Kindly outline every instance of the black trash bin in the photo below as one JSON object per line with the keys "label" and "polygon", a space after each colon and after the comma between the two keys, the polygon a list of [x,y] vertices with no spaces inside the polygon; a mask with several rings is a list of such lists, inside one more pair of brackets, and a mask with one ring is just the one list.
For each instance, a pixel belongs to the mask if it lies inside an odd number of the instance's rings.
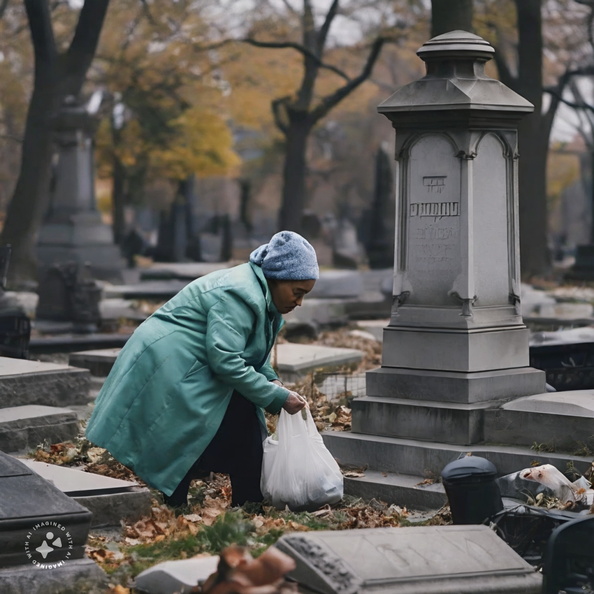
{"label": "black trash bin", "polygon": [[449,501],[453,524],[482,524],[485,520],[503,509],[501,494],[496,479],[497,471],[495,466],[487,459],[476,456],[466,456],[445,466],[442,472],[442,481]]}

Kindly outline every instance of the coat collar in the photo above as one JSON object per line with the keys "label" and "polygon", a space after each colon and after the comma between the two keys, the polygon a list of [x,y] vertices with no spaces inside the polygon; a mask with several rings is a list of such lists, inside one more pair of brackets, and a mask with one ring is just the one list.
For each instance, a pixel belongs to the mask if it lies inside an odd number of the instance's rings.
{"label": "coat collar", "polygon": [[266,302],[266,308],[269,313],[279,317],[281,315],[278,311],[272,300],[271,293],[266,279],[260,266],[249,262],[249,264],[258,280],[259,284],[261,285]]}

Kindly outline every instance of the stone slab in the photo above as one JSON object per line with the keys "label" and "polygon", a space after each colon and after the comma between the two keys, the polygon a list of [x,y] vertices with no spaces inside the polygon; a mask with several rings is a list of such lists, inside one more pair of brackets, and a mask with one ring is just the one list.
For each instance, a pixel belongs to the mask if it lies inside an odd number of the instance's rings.
{"label": "stone slab", "polygon": [[365,320],[355,320],[357,327],[366,332],[368,332],[373,335],[376,340],[383,343],[383,330],[388,326],[390,321],[389,318],[381,318],[383,319]]}
{"label": "stone slab", "polygon": [[549,392],[523,397],[507,403],[501,407],[505,410],[551,414],[557,415],[576,416],[594,418],[594,390],[581,390],[551,393]]}
{"label": "stone slab", "polygon": [[90,373],[86,370],[64,365],[27,360],[0,357],[0,408],[24,405],[36,404],[62,407],[66,407],[71,404],[83,404],[89,401]]}
{"label": "stone slab", "polygon": [[316,283],[309,295],[313,298],[358,298],[364,291],[364,278],[361,272],[352,270],[322,270]]}
{"label": "stone slab", "polygon": [[26,564],[36,562],[41,570],[41,564],[65,562],[83,557],[91,519],[91,513],[14,457],[0,452],[0,480],[2,495],[0,499],[0,567]]}
{"label": "stone slab", "polygon": [[4,594],[103,594],[108,591],[108,577],[93,560],[86,558],[69,561],[58,567],[50,569],[37,569],[29,563],[17,566],[0,568],[0,591]]}
{"label": "stone slab", "polygon": [[485,439],[491,442],[511,443],[549,449],[570,452],[594,450],[594,389],[540,394],[526,397],[508,403],[485,414]]}
{"label": "stone slab", "polygon": [[70,409],[36,405],[0,408],[0,450],[8,453],[29,450],[44,442],[51,443],[57,443],[74,439],[79,434],[80,430],[77,414]]}
{"label": "stone slab", "polygon": [[416,400],[439,401],[457,403],[475,403],[515,398],[544,392],[546,388],[546,372],[529,367],[471,373],[393,368],[388,366],[366,372],[367,395],[376,397],[405,398]]}
{"label": "stone slab", "polygon": [[441,329],[419,328],[407,328],[391,326],[384,330],[382,361],[382,366],[412,369],[455,371],[460,372],[478,372],[529,366],[529,354],[528,350],[529,332],[524,326],[515,327],[466,331],[450,331]]}
{"label": "stone slab", "polygon": [[389,473],[366,469],[362,472],[362,476],[344,476],[344,492],[349,495],[367,500],[375,499],[396,504],[409,510],[437,510],[447,503],[447,498],[443,485],[439,482],[424,482],[424,477],[407,475],[396,473]]}
{"label": "stone slab", "polygon": [[145,515],[149,514],[151,506],[151,494],[147,488],[139,486],[136,482],[112,478],[88,472],[71,467],[60,466],[27,459],[20,459],[23,463],[56,487],[88,510],[93,514],[91,526],[120,526],[122,519],[134,521]]}
{"label": "stone slab", "polygon": [[318,299],[307,296],[300,307],[298,307],[290,313],[283,316],[288,324],[294,324],[298,323],[311,325],[315,327],[330,326],[348,323],[348,317],[345,300],[339,299]]}
{"label": "stone slab", "polygon": [[285,381],[290,382],[297,381],[306,375],[318,369],[335,369],[345,366],[356,365],[362,361],[363,353],[356,349],[329,347],[317,345],[290,343],[282,343],[275,346],[271,355],[271,364],[278,369],[279,376]]}
{"label": "stone slab", "polygon": [[77,334],[64,333],[60,335],[55,335],[37,336],[31,339],[29,346],[29,354],[36,354],[69,353],[83,349],[120,348],[125,344],[131,334],[129,333],[99,333]]}
{"label": "stone slab", "polygon": [[484,413],[486,409],[496,405],[494,401],[471,404],[451,403],[424,401],[420,402],[406,399],[372,397],[354,398],[351,403],[352,415],[352,432],[358,433],[427,440],[464,445],[475,444],[484,441]]}
{"label": "stone slab", "polygon": [[207,578],[217,570],[219,559],[218,554],[207,557],[168,561],[160,563],[141,572],[135,579],[135,586],[143,592],[150,594],[170,594],[174,592],[178,594],[187,594],[196,591],[196,586],[203,583]]}
{"label": "stone slab", "polygon": [[573,464],[582,475],[590,466],[592,457],[541,451],[537,452],[526,446],[514,446],[490,444],[476,444],[468,446],[437,442],[379,436],[340,431],[324,431],[322,436],[327,447],[340,464],[358,468],[367,468],[374,471],[414,476],[422,480],[427,478],[438,480],[444,467],[448,464],[468,454],[480,456],[492,462],[497,469],[499,477],[533,465],[552,464],[562,472],[566,471],[568,463]]}
{"label": "stone slab", "polygon": [[171,298],[187,285],[189,281],[171,279],[162,281],[146,281],[135,284],[106,285],[103,289],[103,295],[107,298],[113,298],[117,297],[129,299],[146,299],[167,300]]}
{"label": "stone slab", "polygon": [[530,345],[553,344],[566,344],[590,342],[594,342],[594,327],[590,326],[585,327],[564,329],[553,331],[542,331],[533,333],[530,338]]}
{"label": "stone slab", "polygon": [[228,262],[196,262],[178,263],[154,262],[151,266],[140,271],[140,277],[141,281],[170,279],[189,280],[193,280],[220,269],[227,268],[232,265]]}
{"label": "stone slab", "polygon": [[94,377],[106,377],[109,373],[121,348],[107,348],[103,349],[86,350],[78,352],[70,353],[69,358],[69,364],[72,366],[88,369]]}
{"label": "stone slab", "polygon": [[22,463],[59,489],[64,493],[72,497],[89,494],[104,494],[123,491],[139,485],[136,482],[118,479],[88,472],[72,467],[61,466],[42,462],[24,458],[25,459],[18,458]]}
{"label": "stone slab", "polygon": [[493,530],[486,526],[430,526],[329,531],[287,534],[282,536],[275,546],[296,560],[296,568],[288,575],[299,584],[302,592],[357,594],[367,592],[381,593],[426,594],[449,592],[481,594],[485,592],[539,594],[542,587],[542,576],[507,545]]}
{"label": "stone slab", "polygon": [[[271,355],[272,364],[277,367],[283,380],[289,382],[296,381],[308,373],[319,368],[329,369],[358,364],[363,359],[363,353],[356,349],[339,348],[291,343],[277,344]],[[71,353],[69,360],[70,364],[92,370],[93,374],[99,376],[106,376],[113,365],[120,349],[101,349]]]}

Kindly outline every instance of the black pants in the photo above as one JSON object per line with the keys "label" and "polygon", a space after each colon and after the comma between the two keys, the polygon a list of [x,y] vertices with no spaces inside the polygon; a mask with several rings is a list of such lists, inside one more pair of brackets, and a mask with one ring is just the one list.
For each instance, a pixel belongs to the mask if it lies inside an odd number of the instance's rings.
{"label": "black pants", "polygon": [[232,506],[242,505],[247,502],[261,502],[263,498],[260,488],[263,450],[262,444],[265,434],[258,418],[255,405],[238,393],[234,392],[219,428],[212,440],[203,453],[193,465],[170,497],[165,498],[166,503],[173,506],[186,505],[190,482],[211,472],[229,474],[232,491]]}

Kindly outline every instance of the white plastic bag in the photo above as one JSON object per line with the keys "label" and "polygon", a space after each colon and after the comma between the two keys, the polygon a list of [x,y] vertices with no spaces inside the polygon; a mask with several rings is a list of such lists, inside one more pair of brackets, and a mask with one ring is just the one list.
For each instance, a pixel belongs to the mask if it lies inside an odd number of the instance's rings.
{"label": "white plastic bag", "polygon": [[342,474],[338,465],[325,445],[315,425],[309,409],[305,408],[302,412],[291,415],[283,409],[280,414],[276,433],[278,440],[273,436],[268,437],[264,442],[263,464],[261,482],[261,490],[264,498],[269,500],[277,509],[284,509],[287,505],[291,511],[313,511],[324,505],[338,502],[342,499],[344,488]]}

